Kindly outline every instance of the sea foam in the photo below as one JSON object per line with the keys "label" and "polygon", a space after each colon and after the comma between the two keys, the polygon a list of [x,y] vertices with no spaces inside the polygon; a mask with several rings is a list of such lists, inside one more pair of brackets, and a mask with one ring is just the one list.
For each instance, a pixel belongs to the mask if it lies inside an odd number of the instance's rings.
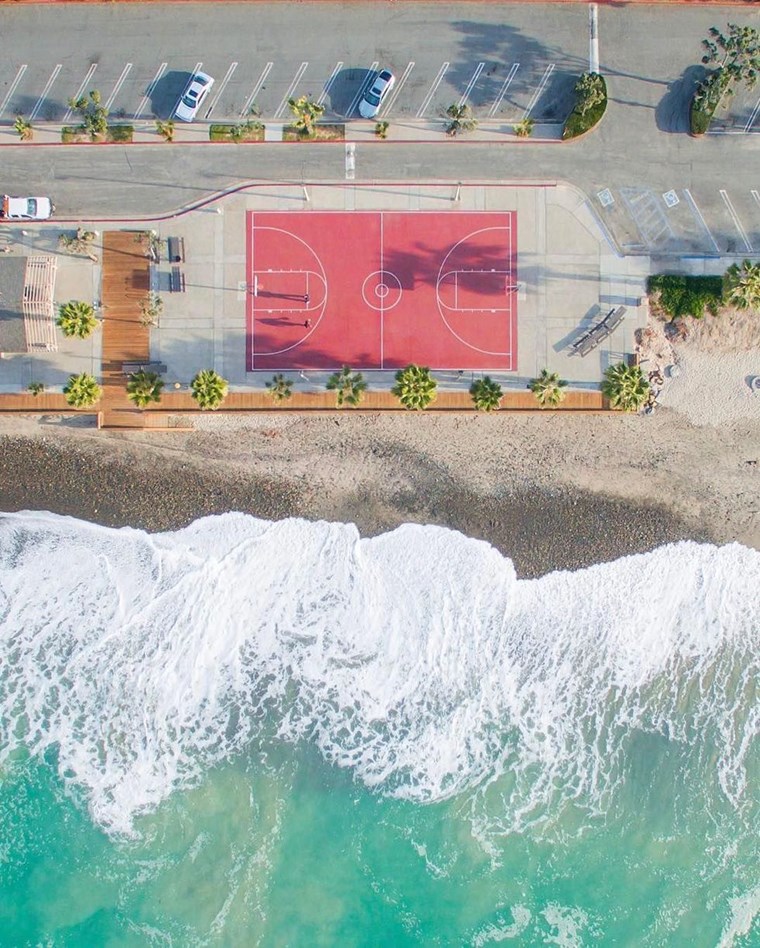
{"label": "sea foam", "polygon": [[376,538],[362,540],[354,526],[292,520],[270,523],[237,513],[199,520],[182,531],[153,535],[130,529],[115,530],[45,513],[4,514],[0,523],[0,764],[8,765],[20,751],[54,760],[63,780],[85,794],[94,820],[112,833],[131,833],[136,815],[154,808],[175,789],[195,784],[210,766],[268,740],[313,741],[325,758],[376,790],[425,803],[460,794],[508,775],[502,794],[505,821],[515,829],[569,802],[600,808],[624,778],[629,744],[636,734],[658,734],[695,757],[733,807],[746,804],[748,758],[758,731],[757,687],[760,650],[760,553],[735,545],[723,547],[682,543],[579,571],[518,582],[512,563],[487,544],[445,529],[408,525]]}

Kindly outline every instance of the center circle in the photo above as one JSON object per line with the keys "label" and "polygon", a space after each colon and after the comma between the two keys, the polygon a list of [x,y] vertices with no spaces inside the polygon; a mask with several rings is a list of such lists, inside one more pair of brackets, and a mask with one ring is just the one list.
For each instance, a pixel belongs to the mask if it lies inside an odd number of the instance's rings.
{"label": "center circle", "polygon": [[399,302],[403,293],[401,281],[392,271],[379,270],[371,273],[364,279],[362,286],[362,297],[367,306],[377,311],[386,312],[396,306]]}
{"label": "center circle", "polygon": [[390,293],[390,289],[387,285],[383,283],[379,283],[375,288],[375,293],[380,299],[384,299]]}

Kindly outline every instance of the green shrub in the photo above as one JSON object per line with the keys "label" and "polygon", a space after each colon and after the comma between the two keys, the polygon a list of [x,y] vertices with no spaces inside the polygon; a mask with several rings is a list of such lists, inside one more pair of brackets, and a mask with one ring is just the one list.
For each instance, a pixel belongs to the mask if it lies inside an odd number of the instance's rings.
{"label": "green shrub", "polygon": [[576,102],[574,109],[568,117],[563,128],[562,139],[567,140],[574,138],[590,130],[600,121],[606,110],[608,100],[606,82],[603,76],[595,73],[584,73],[579,79],[575,86]]}
{"label": "green shrub", "polygon": [[209,140],[217,142],[251,142],[264,140],[264,125],[260,122],[253,120],[236,125],[232,124],[216,123],[209,126]]}
{"label": "green shrub", "polygon": [[719,68],[711,73],[698,85],[691,102],[689,114],[690,124],[690,130],[693,135],[701,135],[707,132],[715,111],[724,95],[729,91],[730,78],[728,74]]}
{"label": "green shrub", "polygon": [[656,294],[657,301],[662,309],[672,320],[685,316],[692,316],[696,318],[702,318],[706,310],[715,316],[722,300],[723,292],[723,279],[719,276],[691,276],[671,274],[659,274],[648,277],[647,290],[650,295]]}
{"label": "green shrub", "polygon": [[395,373],[396,384],[391,388],[391,392],[407,410],[423,410],[435,400],[437,392],[437,384],[428,367],[422,367],[415,364],[411,364]]}
{"label": "green shrub", "polygon": [[135,128],[131,125],[113,125],[108,127],[105,140],[109,142],[113,142],[117,143],[124,142],[132,142]]}

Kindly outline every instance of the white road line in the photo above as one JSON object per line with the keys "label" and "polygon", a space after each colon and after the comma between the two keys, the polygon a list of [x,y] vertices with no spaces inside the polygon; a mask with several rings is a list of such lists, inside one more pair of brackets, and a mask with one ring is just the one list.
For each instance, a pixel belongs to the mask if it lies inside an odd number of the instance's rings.
{"label": "white road line", "polygon": [[292,96],[300,80],[308,67],[308,61],[302,62],[280,104],[274,114],[274,118],[276,119],[281,117],[287,107],[288,101]]}
{"label": "white road line", "polygon": [[[91,79],[97,68],[97,64],[90,64],[90,68],[73,98],[77,100],[83,95]],[[64,115],[62,120],[64,124],[69,121],[73,113],[73,109],[69,108]]]}
{"label": "white road line", "polygon": [[22,64],[19,68],[15,77],[0,107],[0,117],[9,104],[10,100],[28,67],[27,64]]}
{"label": "white road line", "polygon": [[155,88],[169,65],[164,61],[160,66],[155,76],[147,88],[146,92],[138,107],[138,108],[134,114],[135,119],[139,118],[142,114],[147,106]]}
{"label": "white road line", "polygon": [[546,69],[539,85],[523,115],[523,119],[527,119],[530,115],[545,87],[555,67],[554,64],[550,64]]}
{"label": "white road line", "polygon": [[488,113],[489,117],[494,117],[499,109],[509,87],[520,66],[520,63],[514,63],[500,90],[497,98]]}
{"label": "white road line", "polygon": [[730,214],[738,232],[745,246],[746,252],[753,252],[753,248],[729,197],[726,190],[720,188],[719,192]]}
{"label": "white road line", "polygon": [[419,109],[417,114],[417,118],[422,118],[426,110],[430,104],[436,91],[449,67],[450,63],[444,61],[429,91]]}
{"label": "white road line", "polygon": [[598,29],[598,10],[596,2],[589,4],[589,71],[593,73],[599,73],[599,52]]}
{"label": "white road line", "polygon": [[265,66],[242,110],[239,117],[243,117],[249,114],[252,107],[255,103],[255,100],[262,88],[274,64],[269,61]]}
{"label": "white road line", "polygon": [[37,117],[48,94],[62,68],[62,64],[57,64],[54,69],[43,91],[29,115],[29,120],[33,120]]}
{"label": "white road line", "polygon": [[460,107],[466,103],[480,75],[485,67],[485,62],[480,62],[477,67],[472,77],[458,103]]}
{"label": "white road line", "polygon": [[[755,105],[753,110],[744,128],[744,132],[748,134],[750,130],[755,121],[760,110],[760,97]],[[3,111],[0,109],[0,113]]]}
{"label": "white road line", "polygon": [[208,118],[218,103],[220,98],[238,66],[238,62],[232,62],[220,84],[219,83],[217,94],[205,114],[205,118]]}
{"label": "white road line", "polygon": [[105,103],[105,109],[110,110],[117,95],[131,70],[133,65],[132,63],[127,63],[124,68],[118,80],[117,81],[111,94]]}
{"label": "white road line", "polygon": [[379,115],[382,117],[390,113],[398,98],[400,93],[413,69],[415,65],[415,61],[411,61],[408,65],[380,111]]}
{"label": "white road line", "polygon": [[330,89],[338,74],[343,67],[344,63],[342,61],[337,63],[325,85],[317,101],[320,106],[323,103],[330,91]]}
{"label": "white road line", "polygon": [[345,115],[348,119],[354,113],[363,95],[372,82],[379,66],[379,61],[371,63],[365,77],[359,89],[351,102]]}
{"label": "white road line", "polygon": [[345,148],[345,176],[347,180],[354,180],[355,176],[355,143],[346,143]]}
{"label": "white road line", "polygon": [[690,204],[694,213],[697,217],[706,234],[709,238],[714,247],[715,251],[719,253],[719,247],[707,225],[702,213],[688,189],[684,189],[683,192]]}

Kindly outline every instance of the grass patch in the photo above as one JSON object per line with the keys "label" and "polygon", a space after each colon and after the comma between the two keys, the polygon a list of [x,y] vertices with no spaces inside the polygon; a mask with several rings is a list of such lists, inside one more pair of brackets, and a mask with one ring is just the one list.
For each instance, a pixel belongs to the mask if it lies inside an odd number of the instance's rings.
{"label": "grass patch", "polygon": [[601,83],[604,93],[604,97],[602,101],[588,109],[585,113],[581,113],[577,104],[566,120],[562,133],[562,140],[569,140],[585,133],[597,125],[605,113],[608,103],[606,81],[600,76]]}
{"label": "grass patch", "polygon": [[723,297],[723,281],[721,276],[690,276],[667,274],[658,274],[649,277],[647,283],[648,294],[655,297],[656,307],[672,320],[680,317],[691,316],[698,319],[703,317],[706,311],[716,316]]}
{"label": "grass patch", "polygon": [[264,126],[260,124],[250,128],[232,124],[223,124],[211,124],[209,128],[209,140],[213,142],[260,142],[264,140],[265,132]]}
{"label": "grass patch", "polygon": [[314,134],[310,136],[306,135],[294,126],[290,125],[283,128],[283,141],[304,141],[308,142],[319,141],[340,141],[345,139],[345,125],[341,123],[330,124],[329,123],[314,125]]}
{"label": "grass patch", "polygon": [[708,75],[703,81],[699,83],[690,104],[689,115],[690,133],[696,136],[704,135],[708,130],[715,112],[728,87],[728,78],[722,70],[716,70]]}
{"label": "grass patch", "polygon": [[135,128],[131,125],[115,125],[109,126],[105,140],[109,142],[132,142]]}
{"label": "grass patch", "polygon": [[80,126],[64,126],[61,131],[61,143],[72,143],[133,142],[134,128],[131,124],[109,126],[105,136],[98,136],[93,140],[89,133]]}

